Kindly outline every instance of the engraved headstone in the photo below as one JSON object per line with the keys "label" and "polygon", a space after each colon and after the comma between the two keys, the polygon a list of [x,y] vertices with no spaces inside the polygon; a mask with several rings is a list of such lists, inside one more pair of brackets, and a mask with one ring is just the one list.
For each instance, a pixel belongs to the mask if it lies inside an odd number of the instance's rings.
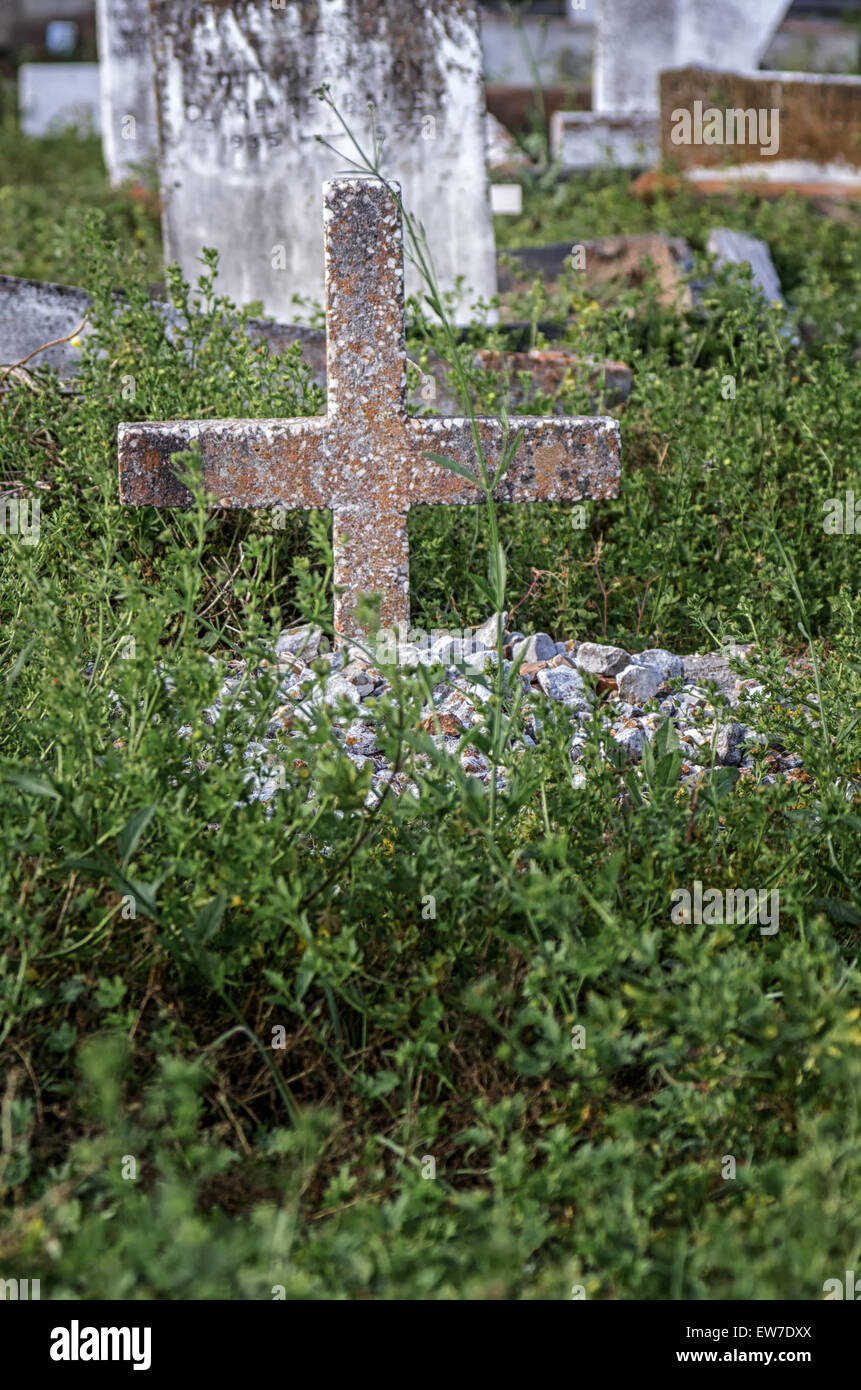
{"label": "engraved headstone", "polygon": [[[120,498],[131,505],[186,506],[193,500],[172,457],[193,447],[200,451],[203,488],[218,507],[333,509],[334,627],[341,638],[365,635],[356,608],[361,594],[381,594],[380,627],[387,630],[409,622],[408,511],[416,505],[475,504],[482,501],[474,429],[491,470],[498,466],[506,435],[500,420],[412,416],[408,413],[404,321],[404,283],[400,215],[391,191],[375,179],[341,176],[324,185],[328,407],[326,416],[295,419],[197,420],[119,425]],[[502,503],[617,496],[620,464],[618,421],[609,417],[517,417],[520,442],[493,495]],[[428,455],[447,455],[458,471],[438,466]]]}
{"label": "engraved headstone", "polygon": [[[363,149],[372,152],[367,103],[375,103],[377,129],[384,137],[382,171],[402,184],[406,203],[424,226],[441,288],[450,292],[459,276],[466,292],[455,318],[467,323],[470,303],[496,293],[495,258],[485,146],[484,103],[477,17],[472,0],[377,0],[373,5],[351,0],[286,0],[277,7],[268,0],[211,0],[189,7],[185,0],[161,0],[151,11],[160,136],[166,255],[177,260],[188,278],[198,275],[201,247],[214,246],[221,254],[219,288],[240,304],[261,299],[267,312],[286,319],[296,316],[294,295],[322,301],[323,258],[319,240],[319,184],[346,168],[343,156],[356,153],[331,109],[313,93],[324,83]],[[410,266],[407,292],[420,289]],[[333,143],[341,155],[317,141],[318,134]]]}
{"label": "engraved headstone", "polygon": [[140,166],[156,154],[157,146],[153,68],[149,36],[149,0],[96,0],[96,10],[101,92],[101,121],[104,158],[112,185],[118,185],[137,171]]}

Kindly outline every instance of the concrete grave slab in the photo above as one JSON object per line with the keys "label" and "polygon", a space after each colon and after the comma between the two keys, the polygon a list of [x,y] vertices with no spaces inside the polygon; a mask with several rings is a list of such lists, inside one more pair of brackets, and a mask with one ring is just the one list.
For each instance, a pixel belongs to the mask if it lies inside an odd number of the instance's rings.
{"label": "concrete grave slab", "polygon": [[518,352],[507,352],[485,349],[479,350],[475,357],[484,370],[500,375],[506,382],[510,406],[517,406],[532,399],[538,394],[555,397],[567,383],[588,389],[592,395],[598,395],[612,403],[622,402],[630,394],[632,379],[631,369],[624,363],[582,357],[571,349],[559,348],[544,348]]}
{"label": "concrete grave slab", "polygon": [[[93,301],[81,288],[0,275],[0,370],[23,362],[30,373],[43,366],[53,367],[70,386],[79,371],[83,344],[92,331],[87,320]],[[552,351],[533,359],[530,354],[515,351],[495,354],[506,372],[517,372],[537,363],[541,389],[554,394],[569,369],[609,400],[623,400],[630,388],[630,370],[622,364],[591,362],[581,364],[567,352],[554,355]],[[298,342],[315,386],[326,391],[326,333],[320,329],[250,318],[244,328],[252,342],[265,343],[272,354],[279,355]],[[431,354],[409,399],[410,410],[427,414],[453,414],[461,407],[446,364]],[[160,299],[152,302],[165,319],[169,333],[175,333],[179,320],[171,305]],[[512,400],[520,398],[515,388]]]}

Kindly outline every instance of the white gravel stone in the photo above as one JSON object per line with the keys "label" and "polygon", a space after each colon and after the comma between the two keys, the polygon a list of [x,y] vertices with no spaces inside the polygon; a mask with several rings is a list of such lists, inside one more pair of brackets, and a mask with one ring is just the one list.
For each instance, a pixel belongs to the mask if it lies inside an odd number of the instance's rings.
{"label": "white gravel stone", "polygon": [[615,646],[583,642],[576,653],[575,662],[580,670],[598,676],[615,677],[627,666],[631,664],[632,659],[626,651]]}
{"label": "white gravel stone", "polygon": [[462,768],[468,775],[484,777],[490,772],[491,764],[486,756],[474,748],[466,748],[461,751],[459,760]]}
{"label": "white gravel stone", "polygon": [[[659,709],[644,710],[667,679],[684,679],[681,659],[660,648],[629,656],[622,649],[599,643],[554,642],[543,632],[527,637],[515,633],[516,656],[545,664],[534,675],[513,677],[515,662],[503,660],[503,698],[508,708],[522,685],[525,693],[512,743],[516,756],[527,758],[540,741],[542,725],[534,706],[547,713],[535,690],[562,708],[575,732],[569,746],[573,785],[583,786],[586,774],[581,764],[592,719],[599,720],[605,754],[614,752],[611,738],[640,778],[643,748],[668,717],[676,730],[683,759],[680,785],[694,786],[712,760],[747,771],[753,768],[752,750],[775,742],[747,725],[717,713],[704,688],[689,677],[686,685],[661,699]],[[241,716],[246,698],[254,699],[254,678],[276,673],[279,681],[264,741],[248,744],[248,799],[272,803],[286,783],[278,761],[290,768],[290,739],[314,727],[315,709],[348,700],[359,710],[362,701],[392,688],[386,678],[354,645],[318,655],[329,675],[323,683],[304,662],[320,639],[318,630],[306,625],[280,634],[277,672],[262,661],[257,671],[237,661],[230,662],[218,697],[196,722],[206,727],[232,705]],[[463,747],[467,731],[481,722],[481,706],[490,698],[496,652],[491,645],[481,650],[482,671],[469,670],[468,659],[481,640],[494,642],[495,620],[491,619],[470,637],[467,653],[457,640],[441,636],[428,646],[404,643],[399,650],[402,663],[445,666],[445,680],[436,675],[431,700],[421,713],[426,723],[435,712],[454,717],[444,733],[431,733],[433,745],[486,787],[493,775],[500,790],[505,790],[504,772],[473,746]],[[380,723],[372,705],[356,717],[334,717],[334,732],[342,753],[358,770],[366,766],[373,775],[366,806],[377,805],[382,788],[390,781],[393,793],[417,792],[401,773],[395,776],[379,748]],[[755,717],[761,694],[786,705],[799,703],[753,679],[738,682],[739,695],[753,701],[747,717]],[[764,786],[801,767],[801,758],[785,752],[759,780]],[[615,675],[618,692],[604,696],[593,710],[590,677]],[[697,677],[704,683],[712,673],[701,665]],[[194,726],[184,724],[179,734],[188,738]],[[315,795],[311,781],[305,794]]]}
{"label": "white gravel stone", "polygon": [[362,720],[354,720],[344,732],[344,746],[350,756],[361,755],[366,758],[376,752],[379,737],[377,727],[373,722]]}
{"label": "white gravel stone", "polygon": [[357,687],[350,681],[338,674],[326,680],[325,687],[316,687],[312,696],[312,703],[316,705],[323,704],[334,707],[345,697],[357,705],[361,703],[362,696]]}
{"label": "white gravel stone", "polygon": [[505,626],[508,615],[506,611],[499,615],[493,614],[486,622],[476,629],[473,635],[473,640],[476,648],[497,649],[497,632],[499,624],[498,620],[500,616],[503,636],[505,635]]}
{"label": "white gravel stone", "polygon": [[651,668],[659,672],[662,680],[682,678],[685,670],[683,660],[665,649],[656,648],[633,654],[631,658],[632,664]]}
{"label": "white gravel stone", "polygon": [[744,726],[744,743],[751,746],[755,745],[763,748],[768,746],[768,736],[764,733],[757,731],[749,726]]}
{"label": "white gravel stone", "polygon": [[549,660],[556,655],[556,645],[554,641],[548,634],[539,632],[518,642],[512,646],[512,658],[515,662],[521,659],[525,663]]}
{"label": "white gravel stone", "polygon": [[572,668],[561,666],[542,669],[537,674],[537,681],[541,689],[549,699],[560,702],[567,708],[578,709],[586,709],[589,705],[589,699],[581,675]]}
{"label": "white gravel stone", "polygon": [[613,731],[612,736],[614,740],[625,752],[629,762],[638,762],[642,756],[644,735],[642,729],[633,723],[626,723],[623,727]]}
{"label": "white gravel stone", "polygon": [[699,749],[710,746],[710,737],[703,732],[693,727],[684,729],[682,737]]}
{"label": "white gravel stone", "polygon": [[479,721],[480,717],[475,705],[464,693],[454,690],[443,699],[436,707],[439,714],[450,714],[465,728],[469,728]]}
{"label": "white gravel stone", "polygon": [[421,664],[421,653],[419,648],[415,644],[407,643],[403,643],[398,645],[397,654],[397,664],[402,667],[415,667]]}
{"label": "white gravel stone", "polygon": [[618,692],[620,699],[631,704],[645,704],[655,696],[664,679],[659,669],[645,664],[631,664],[623,669],[617,678]]}
{"label": "white gravel stone", "polygon": [[455,672],[452,678],[452,684],[476,702],[481,704],[485,703],[491,698],[492,690],[487,686],[471,682]]}
{"label": "white gravel stone", "polygon": [[310,695],[315,682],[314,672],[300,664],[292,668],[284,675],[279,684],[277,698],[282,702],[288,699],[296,700]]}
{"label": "white gravel stone", "polygon": [[382,679],[380,673],[365,661],[359,660],[353,660],[339,674],[338,679],[347,681],[354,686],[363,698],[371,694]]}
{"label": "white gravel stone", "polygon": [[310,623],[282,630],[275,644],[275,653],[277,657],[300,654],[305,662],[310,661],[317,655],[323,635],[321,629]]}

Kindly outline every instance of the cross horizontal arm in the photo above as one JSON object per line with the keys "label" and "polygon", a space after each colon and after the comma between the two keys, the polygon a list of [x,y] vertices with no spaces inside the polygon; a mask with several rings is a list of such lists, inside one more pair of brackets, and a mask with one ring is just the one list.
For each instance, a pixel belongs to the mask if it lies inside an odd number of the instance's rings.
{"label": "cross horizontal arm", "polygon": [[[513,417],[509,420],[511,442],[521,430],[523,434],[515,456],[494,494],[500,502],[554,501],[617,497],[620,472],[620,439],[618,422],[611,417]],[[479,469],[470,423],[467,419],[422,417],[409,420],[409,428],[418,453],[434,453],[452,458],[478,477]],[[426,460],[417,495],[410,498],[412,503],[436,504],[479,503],[484,495],[480,487],[452,471]],[[499,463],[504,443],[503,427],[497,419],[479,418],[476,423],[491,477]]]}
{"label": "cross horizontal arm", "polygon": [[176,474],[183,469],[172,460],[175,454],[192,449],[200,450],[204,491],[218,506],[236,508],[324,508],[332,503],[331,465],[323,442],[324,416],[289,420],[226,420],[120,424],[118,434],[120,501],[130,505],[190,506],[194,498]]}

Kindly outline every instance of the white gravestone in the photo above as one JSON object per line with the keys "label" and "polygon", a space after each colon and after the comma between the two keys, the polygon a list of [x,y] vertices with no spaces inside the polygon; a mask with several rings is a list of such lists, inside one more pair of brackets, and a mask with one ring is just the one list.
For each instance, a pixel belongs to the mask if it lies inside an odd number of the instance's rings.
{"label": "white gravestone", "polygon": [[566,170],[573,171],[609,161],[623,167],[640,167],[657,162],[660,151],[659,113],[660,107],[659,77],[662,70],[692,64],[750,69],[757,67],[789,6],[790,0],[723,0],[717,5],[705,0],[600,0],[595,37],[592,113],[556,112],[552,119],[553,152]]}
{"label": "white gravestone", "polygon": [[139,167],[156,154],[157,144],[153,68],[149,35],[149,0],[95,0],[101,84],[101,122],[104,158],[112,185],[117,185],[136,173]]}
{"label": "white gravestone", "polygon": [[18,72],[20,124],[22,133],[29,136],[46,136],[70,125],[81,133],[97,132],[99,128],[99,82],[98,63],[22,63]]}
{"label": "white gravestone", "polygon": [[[440,284],[445,292],[461,277],[466,292],[455,317],[467,323],[470,303],[496,292],[495,253],[485,147],[485,111],[477,17],[471,0],[385,0],[359,5],[356,0],[286,1],[278,8],[268,0],[212,0],[189,7],[184,0],[163,0],[150,10],[158,108],[166,257],[177,260],[187,277],[197,277],[202,246],[214,246],[220,253],[219,289],[240,304],[261,299],[266,312],[284,319],[297,317],[293,295],[323,301],[323,261],[319,231],[319,187],[349,166],[314,137],[324,135],[343,154],[355,153],[331,110],[312,93],[324,83],[362,146],[370,151],[368,101],[375,102],[377,127],[385,136],[382,172],[402,185],[405,205],[423,224]],[[407,293],[422,289],[417,272],[407,267]]]}
{"label": "white gravestone", "polygon": [[721,4],[711,4],[706,0],[602,0],[597,23],[593,75],[593,110],[600,112],[659,113],[659,74],[663,69],[691,64],[746,69],[757,68],[789,5],[789,0],[721,0]]}

